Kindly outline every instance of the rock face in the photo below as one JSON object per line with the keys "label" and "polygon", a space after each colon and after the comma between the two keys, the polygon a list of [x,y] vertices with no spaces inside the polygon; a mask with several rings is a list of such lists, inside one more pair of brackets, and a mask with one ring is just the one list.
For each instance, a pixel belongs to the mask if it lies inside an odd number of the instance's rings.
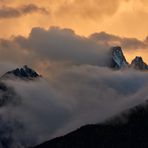
{"label": "rock face", "polygon": [[128,63],[125,57],[121,48],[122,47],[117,46],[115,48],[114,46],[111,50],[111,60],[112,58],[111,63],[111,68],[118,70],[128,68],[132,68],[138,70],[144,71],[148,70],[148,65],[143,61],[142,57],[140,57],[136,56],[134,60],[132,60],[131,64],[128,64]]}
{"label": "rock face", "polygon": [[148,65],[143,61],[142,57],[138,57],[138,56],[132,61],[131,66],[133,68],[139,70],[148,70]]}
{"label": "rock face", "polygon": [[22,68],[18,68],[14,70],[10,71],[9,71],[1,77],[4,78],[10,78],[14,77],[22,79],[32,79],[40,77],[40,75],[32,69],[30,68],[26,65]]}
{"label": "rock face", "polygon": [[126,59],[122,51],[121,47],[117,46],[118,47],[113,47],[111,51],[112,53],[111,52],[112,56],[111,67],[117,69],[127,68],[129,64],[128,63],[126,60]]}

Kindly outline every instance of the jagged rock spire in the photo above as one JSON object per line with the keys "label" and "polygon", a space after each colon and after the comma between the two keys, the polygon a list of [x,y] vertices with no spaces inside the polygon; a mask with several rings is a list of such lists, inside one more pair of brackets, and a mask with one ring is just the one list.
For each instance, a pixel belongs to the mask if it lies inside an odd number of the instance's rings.
{"label": "jagged rock spire", "polygon": [[140,57],[136,56],[135,58],[131,63],[131,67],[136,69],[139,70],[148,70],[148,65],[143,61],[142,57]]}
{"label": "jagged rock spire", "polygon": [[112,51],[111,49],[112,54],[111,52],[112,56],[111,67],[116,69],[120,69],[128,67],[129,64],[128,63],[126,60],[126,59],[122,51],[121,47],[117,46],[116,47],[112,47]]}
{"label": "jagged rock spire", "polygon": [[137,70],[148,70],[148,65],[143,61],[142,57],[138,56],[134,57],[136,58],[130,63],[132,64],[128,64],[128,63],[122,51],[121,47],[117,46],[116,47],[112,47],[111,52],[112,59],[111,64],[111,68],[117,69],[132,68],[136,69]]}

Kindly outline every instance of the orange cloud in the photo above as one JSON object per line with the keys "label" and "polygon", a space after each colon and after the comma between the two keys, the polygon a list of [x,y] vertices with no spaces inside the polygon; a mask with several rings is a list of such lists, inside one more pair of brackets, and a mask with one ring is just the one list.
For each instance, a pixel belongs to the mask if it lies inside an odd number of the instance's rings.
{"label": "orange cloud", "polygon": [[76,18],[78,17],[86,19],[97,19],[97,20],[101,17],[107,15],[111,16],[112,15],[117,11],[119,4],[120,3],[119,0],[113,0],[115,1],[108,0],[104,1],[100,0],[89,0],[85,1],[79,0],[74,0],[70,1],[67,1],[63,2],[58,11],[57,10],[58,15],[62,17],[62,16],[67,17],[73,19],[71,18]]}
{"label": "orange cloud", "polygon": [[47,28],[51,26],[58,26],[68,28],[75,30],[77,34],[88,36],[94,32],[98,32],[103,31],[118,35],[125,37],[132,37],[142,39],[144,39],[147,34],[146,30],[148,25],[148,19],[147,21],[148,13],[148,9],[147,0],[104,0],[106,1],[98,0],[84,0],[86,1],[78,0],[48,0],[44,1],[40,0],[32,0],[28,1],[24,0],[0,0],[1,5],[6,7],[10,7],[17,8],[21,5],[26,5],[33,4],[39,8],[43,7],[51,13],[44,16],[40,14],[34,14],[34,13],[27,15],[21,15],[21,17],[9,20],[0,21],[1,34],[0,37],[9,37],[12,35],[17,35],[21,34],[27,36],[33,27],[40,27]]}

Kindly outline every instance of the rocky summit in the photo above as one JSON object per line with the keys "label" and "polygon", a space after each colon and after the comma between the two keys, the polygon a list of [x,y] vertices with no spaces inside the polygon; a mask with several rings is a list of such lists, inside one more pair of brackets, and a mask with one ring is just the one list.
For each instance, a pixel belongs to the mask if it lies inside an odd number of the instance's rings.
{"label": "rocky summit", "polygon": [[142,57],[138,56],[137,56],[132,60],[131,64],[128,63],[124,55],[121,47],[117,46],[116,47],[112,47],[111,52],[111,58],[112,56],[111,60],[112,58],[111,63],[111,68],[115,69],[117,70],[130,68],[133,69],[144,71],[148,70],[148,65],[143,61]]}
{"label": "rocky summit", "polygon": [[114,47],[111,49],[112,55],[111,67],[116,69],[120,69],[128,67],[129,64],[128,63],[126,60],[126,59],[122,51],[121,47],[117,46],[118,47]]}
{"label": "rocky summit", "polygon": [[15,69],[16,70],[9,71],[2,76],[2,78],[14,78],[14,77],[22,79],[32,79],[40,77],[40,76],[37,72],[30,68],[26,65],[24,67]]}
{"label": "rocky summit", "polygon": [[138,57],[138,56],[132,61],[131,66],[132,67],[138,70],[148,70],[148,65],[143,61],[142,57]]}

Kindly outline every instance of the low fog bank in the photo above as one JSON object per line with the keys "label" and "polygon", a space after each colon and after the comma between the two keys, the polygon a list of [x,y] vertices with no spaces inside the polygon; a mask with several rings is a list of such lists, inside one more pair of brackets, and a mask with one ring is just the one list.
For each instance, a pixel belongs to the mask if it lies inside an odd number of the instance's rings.
{"label": "low fog bank", "polygon": [[[147,72],[141,72],[132,70],[118,71],[114,71],[108,68],[104,68],[90,65],[82,65],[80,66],[74,66],[68,67],[57,72],[48,79],[41,78],[40,80],[27,82],[19,80],[15,81],[11,80],[4,81],[8,85],[13,87],[21,99],[21,103],[18,105],[12,105],[6,106],[0,109],[0,114],[4,121],[4,123],[13,123],[12,125],[8,124],[8,127],[13,129],[11,132],[11,136],[19,143],[26,145],[34,145],[45,141],[57,136],[63,135],[73,130],[78,128],[83,125],[88,124],[99,123],[123,111],[143,102],[148,99],[147,90],[148,92],[148,76]],[[18,129],[18,124],[20,125]]]}

